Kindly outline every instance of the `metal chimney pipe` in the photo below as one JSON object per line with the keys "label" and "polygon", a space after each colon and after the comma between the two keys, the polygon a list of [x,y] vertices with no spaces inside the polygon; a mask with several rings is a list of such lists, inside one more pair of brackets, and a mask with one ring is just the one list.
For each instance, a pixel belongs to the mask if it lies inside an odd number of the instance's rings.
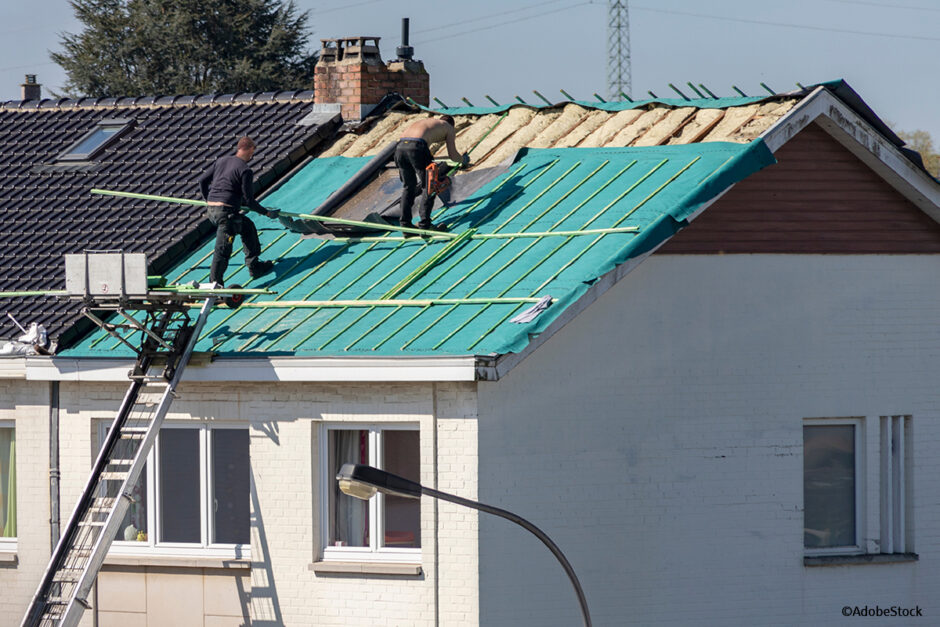
{"label": "metal chimney pipe", "polygon": [[402,32],[402,44],[395,50],[399,61],[405,61],[412,60],[414,52],[413,47],[409,45],[409,29],[410,19],[406,17],[402,19],[401,34]]}

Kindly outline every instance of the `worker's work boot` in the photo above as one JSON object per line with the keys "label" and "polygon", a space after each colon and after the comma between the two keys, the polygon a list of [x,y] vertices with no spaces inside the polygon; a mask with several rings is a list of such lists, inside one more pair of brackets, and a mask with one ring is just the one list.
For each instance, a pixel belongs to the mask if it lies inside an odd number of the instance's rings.
{"label": "worker's work boot", "polygon": [[273,271],[274,263],[269,260],[255,262],[253,266],[249,268],[249,275],[254,279],[261,277]]}
{"label": "worker's work boot", "polygon": [[445,233],[449,231],[446,225],[439,223],[437,224],[429,224],[425,225],[423,224],[419,224],[418,228],[429,231],[440,232]]}

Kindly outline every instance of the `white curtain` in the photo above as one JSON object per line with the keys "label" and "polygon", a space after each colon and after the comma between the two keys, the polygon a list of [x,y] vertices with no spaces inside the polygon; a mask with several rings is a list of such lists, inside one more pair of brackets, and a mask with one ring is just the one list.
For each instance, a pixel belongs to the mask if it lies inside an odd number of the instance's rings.
{"label": "white curtain", "polygon": [[344,463],[368,463],[368,455],[366,447],[367,432],[356,430],[331,430],[330,435],[331,483],[332,487],[331,498],[331,541],[335,546],[338,542],[342,546],[368,546],[368,502],[347,495],[341,492],[335,476]]}

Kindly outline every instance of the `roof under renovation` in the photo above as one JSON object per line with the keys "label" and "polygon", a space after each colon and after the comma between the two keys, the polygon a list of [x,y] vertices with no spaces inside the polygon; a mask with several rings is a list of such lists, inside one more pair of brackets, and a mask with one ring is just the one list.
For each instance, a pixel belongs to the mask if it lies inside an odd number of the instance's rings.
{"label": "roof under renovation", "polygon": [[[760,137],[808,95],[806,91],[770,97],[596,104],[573,102],[558,105],[449,109],[456,119],[458,150],[471,153],[472,167],[455,178],[449,205],[438,202],[432,219],[449,227],[449,234],[414,239],[382,231],[302,236],[284,228],[280,221],[254,215],[263,248],[262,258],[276,260],[274,273],[253,282],[244,266],[240,247],[235,250],[224,284],[266,288],[274,293],[252,296],[240,309],[215,309],[196,349],[221,355],[377,356],[496,355],[521,351],[607,272],[654,249],[686,225],[691,215],[736,183],[776,161]],[[391,111],[344,130],[325,142],[318,156],[281,181],[263,200],[264,205],[298,213],[311,213],[426,111]],[[395,168],[385,166],[332,214],[359,220],[393,209],[401,189]],[[179,260],[165,275],[174,283],[207,282],[212,254],[212,241]],[[63,352],[71,356],[114,356],[128,352],[118,340],[97,331]],[[882,122],[859,100],[852,108],[878,129]],[[843,82],[835,82],[825,87],[858,98]]]}
{"label": "roof under renovation", "polygon": [[[735,182],[774,162],[768,149],[760,140],[745,144],[722,142],[640,148],[569,148],[520,150],[505,171],[468,197],[437,211],[434,220],[448,224],[455,237],[404,238],[398,233],[373,237],[324,239],[304,238],[284,230],[276,220],[257,219],[265,257],[277,260],[274,277],[252,282],[244,266],[233,267],[225,283],[273,289],[277,295],[255,297],[237,310],[215,310],[196,349],[226,354],[374,355],[487,354],[519,351],[602,275],[624,261],[647,252],[673,234],[691,213]],[[272,205],[295,211],[309,210],[311,200],[330,192],[322,184],[343,157],[317,159],[267,200]],[[175,267],[169,277],[178,282],[206,281],[213,248],[208,244]],[[110,336],[95,334],[65,353],[72,356],[114,355],[122,345]],[[535,305],[540,298],[552,303],[531,322],[512,322],[512,318]]]}

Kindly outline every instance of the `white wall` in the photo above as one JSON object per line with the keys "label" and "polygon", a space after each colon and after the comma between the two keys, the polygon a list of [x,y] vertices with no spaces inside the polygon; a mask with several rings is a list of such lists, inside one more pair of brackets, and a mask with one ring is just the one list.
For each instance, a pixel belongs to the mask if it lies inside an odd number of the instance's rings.
{"label": "white wall", "polygon": [[[840,620],[843,605],[918,605],[929,609],[940,583],[940,500],[940,452],[940,258],[921,256],[659,256],[650,258],[500,381],[479,385],[479,499],[523,515],[547,532],[568,556],[584,585],[596,625],[653,624],[830,624]],[[812,568],[803,566],[802,473],[802,419],[812,417],[896,415],[913,415],[915,549],[921,560],[913,563]],[[580,621],[575,596],[560,566],[536,539],[508,522],[487,516],[480,520],[480,623],[487,625],[573,625]],[[878,539],[877,515],[866,532],[869,539]]]}
{"label": "white wall", "polygon": [[14,556],[7,554],[0,559],[0,627],[19,624],[43,573],[50,554],[49,501],[49,418],[48,405],[50,392],[49,383],[0,378],[0,420],[13,420],[16,434],[17,510],[17,546],[14,561],[7,561]]}

